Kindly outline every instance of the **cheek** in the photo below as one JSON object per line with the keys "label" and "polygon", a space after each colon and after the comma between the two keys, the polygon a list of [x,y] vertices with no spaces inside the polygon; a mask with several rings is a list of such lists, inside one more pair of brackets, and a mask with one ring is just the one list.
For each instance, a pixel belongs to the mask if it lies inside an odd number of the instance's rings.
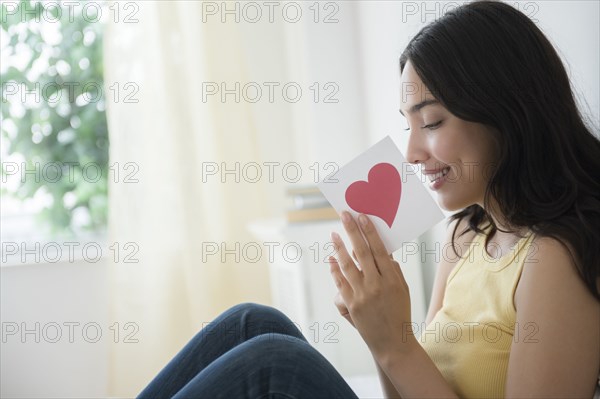
{"label": "cheek", "polygon": [[462,123],[454,123],[446,129],[431,137],[430,147],[433,156],[442,163],[449,164],[458,168],[466,168],[469,164],[471,168],[475,165],[479,165],[482,161],[482,150],[485,150],[481,141],[481,133],[475,132],[470,125]]}
{"label": "cheek", "polygon": [[448,165],[452,168],[449,180],[456,184],[465,185],[462,189],[468,190],[464,193],[470,192],[472,185],[481,186],[482,182],[480,166],[482,162],[480,150],[478,143],[466,134],[460,134],[460,129],[453,132],[446,132],[431,138],[430,144],[431,154],[441,165]]}
{"label": "cheek", "polygon": [[451,165],[460,163],[463,155],[462,144],[450,135],[439,135],[431,138],[430,145],[431,153],[435,159],[444,165]]}

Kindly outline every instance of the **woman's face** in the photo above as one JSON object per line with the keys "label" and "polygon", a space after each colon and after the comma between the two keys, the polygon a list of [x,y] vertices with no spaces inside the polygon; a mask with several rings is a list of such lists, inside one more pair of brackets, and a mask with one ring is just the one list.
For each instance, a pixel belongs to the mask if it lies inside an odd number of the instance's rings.
{"label": "woman's face", "polygon": [[[494,144],[489,128],[481,124],[465,121],[453,115],[437,101],[421,81],[410,61],[407,61],[401,77],[401,113],[405,116],[410,133],[406,157],[408,162],[421,165],[429,186],[437,192],[439,205],[444,209],[450,211],[459,210],[476,203],[483,207],[483,199],[486,185],[493,171],[495,155]],[[448,173],[434,183],[430,183],[430,179],[440,175],[435,173],[441,170]]]}

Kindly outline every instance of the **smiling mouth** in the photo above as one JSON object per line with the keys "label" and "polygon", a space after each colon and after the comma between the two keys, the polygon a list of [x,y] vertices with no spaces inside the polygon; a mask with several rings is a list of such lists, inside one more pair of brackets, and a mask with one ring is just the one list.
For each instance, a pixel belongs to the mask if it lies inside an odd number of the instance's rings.
{"label": "smiling mouth", "polygon": [[428,177],[431,183],[445,176],[449,173],[450,169],[450,167],[446,167],[446,168],[442,170],[442,171],[435,174],[429,175]]}

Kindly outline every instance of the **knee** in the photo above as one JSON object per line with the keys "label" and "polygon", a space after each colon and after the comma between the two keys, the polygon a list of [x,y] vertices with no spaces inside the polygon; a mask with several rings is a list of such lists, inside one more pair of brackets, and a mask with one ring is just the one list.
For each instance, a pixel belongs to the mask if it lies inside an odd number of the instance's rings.
{"label": "knee", "polygon": [[285,334],[294,336],[301,339],[304,339],[299,326],[291,320],[281,311],[271,306],[250,302],[244,302],[234,306],[229,310],[239,319],[240,323],[253,332],[251,335],[257,335],[268,332]]}
{"label": "knee", "polygon": [[307,342],[297,337],[285,334],[275,333],[266,333],[254,337],[248,340],[245,344],[247,350],[254,355],[251,357],[255,359],[260,359],[261,366],[279,368],[286,365],[295,364],[308,361],[314,356],[319,356],[318,352]]}
{"label": "knee", "polygon": [[265,305],[253,302],[243,302],[235,305],[230,308],[231,310],[238,311],[257,313],[258,312],[263,312],[267,311],[270,309],[278,310],[274,308],[267,305]]}
{"label": "knee", "polygon": [[268,321],[284,325],[293,324],[293,321],[288,318],[283,312],[278,309],[271,306],[261,304],[252,302],[244,302],[233,306],[231,310],[238,313],[247,318],[253,321]]}

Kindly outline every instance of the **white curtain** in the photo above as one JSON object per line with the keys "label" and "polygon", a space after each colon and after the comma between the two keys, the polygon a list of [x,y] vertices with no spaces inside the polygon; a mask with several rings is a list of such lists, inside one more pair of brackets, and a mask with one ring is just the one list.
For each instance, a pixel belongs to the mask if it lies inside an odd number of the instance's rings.
{"label": "white curtain", "polygon": [[229,88],[236,82],[286,81],[288,73],[284,26],[275,24],[245,32],[242,25],[213,19],[214,23],[200,23],[202,2],[189,1],[169,2],[137,2],[136,23],[110,23],[105,40],[105,74],[111,100],[107,107],[110,135],[110,162],[114,171],[109,191],[110,204],[109,235],[114,257],[111,269],[111,322],[120,322],[118,342],[111,346],[109,394],[128,397],[136,395],[194,333],[228,307],[242,301],[270,302],[266,256],[253,265],[228,255],[223,262],[219,254],[203,258],[203,245],[225,243],[227,249],[253,241],[245,226],[250,220],[281,215],[284,180],[251,182],[247,179],[236,183],[233,175],[208,175],[202,173],[215,165],[232,169],[237,161],[242,166],[249,162],[307,162],[306,144],[292,125],[294,116],[289,104],[253,104],[243,101],[236,103],[231,95],[223,104],[217,95],[203,103],[202,82],[227,82]]}

